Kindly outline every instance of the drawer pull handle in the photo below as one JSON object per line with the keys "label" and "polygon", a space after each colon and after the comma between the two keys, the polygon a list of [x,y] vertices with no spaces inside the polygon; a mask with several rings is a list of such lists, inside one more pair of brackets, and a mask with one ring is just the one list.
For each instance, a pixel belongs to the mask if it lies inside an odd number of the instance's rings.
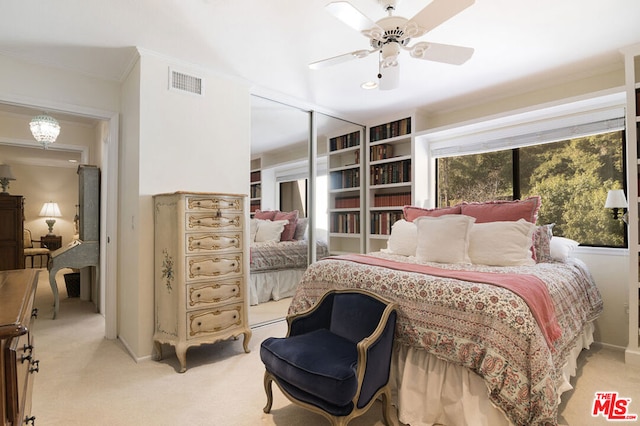
{"label": "drawer pull handle", "polygon": [[21,363],[25,363],[23,362],[27,361],[31,362],[32,358],[31,354],[27,355],[23,355],[25,354],[21,355]]}
{"label": "drawer pull handle", "polygon": [[199,321],[198,323],[197,321],[197,325],[200,326],[203,324]]}
{"label": "drawer pull handle", "polygon": [[35,425],[35,421],[36,417],[34,416],[28,416],[30,417],[25,417],[24,423],[27,425]]}
{"label": "drawer pull handle", "polygon": [[202,297],[201,296],[201,294],[199,293],[195,296],[198,298]]}
{"label": "drawer pull handle", "polygon": [[35,360],[31,362],[31,367],[29,370],[30,373],[39,372],[39,360]]}
{"label": "drawer pull handle", "polygon": [[[36,318],[37,318],[39,310],[37,309],[39,308],[36,308],[32,309],[31,317]],[[35,420],[35,417],[34,418]]]}
{"label": "drawer pull handle", "polygon": [[23,352],[27,352],[31,353],[33,349],[33,345],[24,344],[23,347]]}

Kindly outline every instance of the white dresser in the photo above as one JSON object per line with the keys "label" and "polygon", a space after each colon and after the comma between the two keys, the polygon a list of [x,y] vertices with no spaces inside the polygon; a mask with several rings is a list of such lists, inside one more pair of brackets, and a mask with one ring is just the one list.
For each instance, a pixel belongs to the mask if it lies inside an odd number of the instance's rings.
{"label": "white dresser", "polygon": [[176,193],[154,195],[155,242],[154,246],[155,266],[155,319],[154,342],[157,360],[162,358],[162,343],[174,345],[181,368],[180,372],[186,371],[186,352],[189,347],[236,337],[244,333],[243,347],[245,352],[249,352],[248,345],[251,333],[248,323],[247,281],[248,277],[248,246],[245,231],[245,208],[246,196],[233,194],[176,192]]}

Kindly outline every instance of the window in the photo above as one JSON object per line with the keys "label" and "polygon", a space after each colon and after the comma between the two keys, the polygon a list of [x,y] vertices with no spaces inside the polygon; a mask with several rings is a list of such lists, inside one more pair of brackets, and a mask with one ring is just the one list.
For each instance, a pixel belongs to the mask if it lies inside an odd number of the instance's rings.
{"label": "window", "polygon": [[288,211],[299,210],[299,217],[307,217],[306,213],[308,205],[307,193],[308,187],[308,179],[304,178],[291,181],[280,182],[279,189],[280,202],[279,211],[290,212]]}
{"label": "window", "polygon": [[542,203],[538,220],[539,224],[555,223],[553,235],[574,239],[583,245],[617,247],[626,247],[624,222],[612,218],[611,212],[604,208],[608,189],[624,188],[625,165],[624,156],[624,131],[615,131],[556,142],[529,146],[506,150],[441,158],[437,158],[437,206],[448,206],[463,202],[522,199],[532,195],[541,195]]}

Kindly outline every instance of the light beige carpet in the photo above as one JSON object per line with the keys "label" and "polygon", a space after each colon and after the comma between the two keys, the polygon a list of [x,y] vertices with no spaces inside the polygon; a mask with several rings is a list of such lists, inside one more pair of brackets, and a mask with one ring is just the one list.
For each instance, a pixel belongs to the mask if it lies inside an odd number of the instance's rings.
{"label": "light beige carpet", "polygon": [[[271,414],[263,414],[262,409],[266,400],[263,387],[263,367],[259,357],[259,343],[268,336],[283,336],[287,329],[284,321],[253,329],[249,355],[244,353],[241,341],[228,341],[188,350],[187,371],[183,374],[177,373],[178,363],[174,355],[169,355],[162,361],[149,360],[137,363],[129,356],[119,342],[104,339],[104,321],[102,316],[95,313],[91,303],[67,297],[62,278],[58,279],[61,299],[58,319],[52,321],[52,294],[46,279],[47,273],[42,273],[36,303],[41,312],[34,329],[40,371],[35,378],[32,412],[38,426],[49,425],[149,425],[160,426],[191,425],[252,426],[256,425],[303,426],[328,425],[324,418],[293,405],[274,386],[274,406]],[[594,418],[590,415],[595,391],[617,391],[623,397],[631,398],[630,412],[640,413],[640,369],[624,365],[623,352],[597,347],[581,355],[578,375],[574,380],[578,387],[563,396],[560,420],[565,426],[611,424],[602,418]],[[380,404],[376,404],[366,415],[353,421],[352,426],[382,425]]]}

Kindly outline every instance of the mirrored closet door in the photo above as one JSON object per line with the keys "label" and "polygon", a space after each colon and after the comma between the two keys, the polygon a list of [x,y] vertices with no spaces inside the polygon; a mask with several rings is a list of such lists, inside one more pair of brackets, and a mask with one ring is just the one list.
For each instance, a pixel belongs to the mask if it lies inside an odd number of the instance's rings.
{"label": "mirrored closet door", "polygon": [[[359,132],[360,144],[364,136],[363,127],[327,115],[305,110],[257,96],[252,96],[252,142],[250,198],[252,230],[250,238],[251,254],[249,323],[253,326],[267,323],[284,318],[296,287],[309,263],[329,255],[331,234],[330,223],[331,216],[342,212],[335,211],[335,204],[329,192],[330,168],[354,168],[348,162],[356,162],[356,149],[343,150],[345,165],[329,165],[329,154],[333,138],[348,130]],[[359,252],[361,246],[357,236],[346,236],[355,250]],[[358,193],[359,189],[350,189],[347,193]],[[342,191],[333,191],[339,198]]]}

